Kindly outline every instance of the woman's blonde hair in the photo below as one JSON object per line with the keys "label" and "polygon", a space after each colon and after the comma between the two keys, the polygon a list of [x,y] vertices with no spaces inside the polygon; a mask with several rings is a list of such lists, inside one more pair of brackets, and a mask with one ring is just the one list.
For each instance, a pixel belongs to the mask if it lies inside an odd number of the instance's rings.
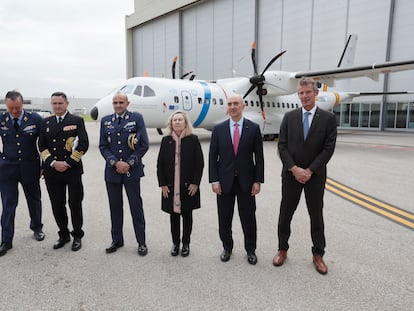
{"label": "woman's blonde hair", "polygon": [[187,115],[184,111],[178,110],[177,110],[170,115],[167,121],[168,136],[169,135],[171,135],[173,131],[172,122],[174,116],[178,114],[182,114],[183,117],[185,122],[185,130],[186,134],[184,135],[188,136],[192,134],[193,128],[193,127]]}

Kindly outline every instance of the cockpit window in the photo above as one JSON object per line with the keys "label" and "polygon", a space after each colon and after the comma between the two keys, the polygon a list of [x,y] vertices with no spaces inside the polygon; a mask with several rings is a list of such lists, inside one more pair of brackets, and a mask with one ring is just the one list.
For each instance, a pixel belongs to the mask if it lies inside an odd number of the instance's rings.
{"label": "cockpit window", "polygon": [[138,85],[135,90],[134,93],[135,95],[140,96],[141,96],[142,92],[142,86],[140,85]]}
{"label": "cockpit window", "polygon": [[155,93],[153,89],[146,85],[145,84],[144,89],[143,96],[146,97],[156,96],[155,95]]}
{"label": "cockpit window", "polygon": [[131,94],[135,87],[134,85],[126,85],[122,87],[121,87],[119,91],[125,94]]}

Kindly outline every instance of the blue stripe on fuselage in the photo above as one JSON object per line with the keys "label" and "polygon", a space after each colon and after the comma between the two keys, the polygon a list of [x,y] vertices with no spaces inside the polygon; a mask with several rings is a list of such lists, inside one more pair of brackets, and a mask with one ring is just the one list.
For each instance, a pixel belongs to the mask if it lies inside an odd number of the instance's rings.
{"label": "blue stripe on fuselage", "polygon": [[207,83],[203,81],[199,81],[199,83],[203,86],[204,90],[204,99],[202,108],[200,113],[193,125],[195,127],[199,126],[204,120],[206,117],[210,106],[211,100],[211,91]]}

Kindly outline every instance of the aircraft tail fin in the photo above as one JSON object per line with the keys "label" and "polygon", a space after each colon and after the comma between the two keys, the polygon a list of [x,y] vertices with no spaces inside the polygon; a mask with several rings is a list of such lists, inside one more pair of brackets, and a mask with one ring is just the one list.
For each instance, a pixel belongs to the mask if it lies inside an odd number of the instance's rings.
{"label": "aircraft tail fin", "polygon": [[[357,42],[358,36],[355,34],[349,34],[348,38],[343,51],[340,58],[337,66],[338,68],[342,67],[343,68],[350,67],[354,65],[354,61]],[[341,81],[336,81],[335,83],[335,87],[338,88],[345,90],[349,89],[350,85],[350,81],[343,80]]]}
{"label": "aircraft tail fin", "polygon": [[355,53],[358,36],[355,34],[350,34],[347,41],[337,66],[338,68],[343,67],[349,67],[353,66],[354,62]]}

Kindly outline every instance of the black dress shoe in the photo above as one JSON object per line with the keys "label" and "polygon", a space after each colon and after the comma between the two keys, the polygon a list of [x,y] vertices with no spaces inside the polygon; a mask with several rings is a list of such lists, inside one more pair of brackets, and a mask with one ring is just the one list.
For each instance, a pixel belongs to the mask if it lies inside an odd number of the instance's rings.
{"label": "black dress shoe", "polygon": [[105,251],[107,253],[112,253],[117,251],[117,249],[124,246],[124,242],[122,241],[120,242],[111,242],[113,243],[109,246],[111,247],[106,248]]}
{"label": "black dress shoe", "polygon": [[34,232],[34,238],[38,241],[43,241],[45,239],[45,235],[41,229],[40,231],[38,231]]}
{"label": "black dress shoe", "polygon": [[181,252],[181,256],[183,257],[187,257],[189,255],[190,251],[189,244],[183,244]]}
{"label": "black dress shoe", "polygon": [[220,256],[220,258],[222,262],[226,262],[230,260],[231,255],[231,251],[225,250],[225,248]]}
{"label": "black dress shoe", "polygon": [[179,246],[178,244],[174,244],[172,247],[171,252],[171,256],[177,256],[179,253]]}
{"label": "black dress shoe", "polygon": [[72,251],[79,251],[77,250],[81,249],[81,238],[74,238],[74,240],[72,244]]}
{"label": "black dress shoe", "polygon": [[254,252],[252,253],[248,253],[247,255],[247,259],[249,264],[254,265],[257,263],[257,257],[255,253]]}
{"label": "black dress shoe", "polygon": [[0,246],[0,256],[2,256],[6,254],[8,250],[12,248],[12,243],[10,242],[2,242]]}
{"label": "black dress shoe", "polygon": [[71,237],[60,237],[55,243],[53,246],[53,249],[57,249],[62,248],[65,244],[69,243],[71,239],[69,238]]}
{"label": "black dress shoe", "polygon": [[138,250],[138,254],[141,256],[145,256],[147,254],[148,250],[147,246],[145,244],[141,244],[140,246],[139,244]]}

